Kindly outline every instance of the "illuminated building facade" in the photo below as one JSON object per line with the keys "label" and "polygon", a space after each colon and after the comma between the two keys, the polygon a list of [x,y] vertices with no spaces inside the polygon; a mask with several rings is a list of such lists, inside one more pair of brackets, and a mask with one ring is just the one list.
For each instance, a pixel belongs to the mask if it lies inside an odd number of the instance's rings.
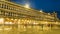
{"label": "illuminated building facade", "polygon": [[[49,26],[51,28],[52,24],[56,24],[57,23],[58,24],[58,18],[57,18],[57,14],[55,12],[51,14],[49,13],[42,12],[42,10],[40,11],[29,8],[26,8],[22,6],[9,1],[5,1],[5,0],[0,0],[0,24],[9,25],[13,24],[13,25],[16,24],[16,25],[38,25],[44,27],[44,26]],[[45,25],[43,26],[43,25]]]}

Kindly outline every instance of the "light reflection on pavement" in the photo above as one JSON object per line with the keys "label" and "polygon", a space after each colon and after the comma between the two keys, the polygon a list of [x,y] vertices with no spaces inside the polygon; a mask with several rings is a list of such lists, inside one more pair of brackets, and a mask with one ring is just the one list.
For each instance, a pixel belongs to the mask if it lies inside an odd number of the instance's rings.
{"label": "light reflection on pavement", "polygon": [[0,25],[0,34],[60,34],[60,30],[58,29],[53,30],[49,29],[45,30],[41,28],[43,27],[39,26],[30,26],[18,25]]}

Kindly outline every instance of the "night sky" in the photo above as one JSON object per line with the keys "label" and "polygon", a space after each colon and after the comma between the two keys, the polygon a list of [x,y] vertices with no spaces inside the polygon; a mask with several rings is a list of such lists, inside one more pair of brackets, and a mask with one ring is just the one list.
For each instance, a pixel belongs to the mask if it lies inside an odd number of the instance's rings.
{"label": "night sky", "polygon": [[50,12],[50,13],[54,11],[58,13],[58,17],[60,18],[60,0],[13,0],[11,1],[19,4],[24,5],[27,3],[29,3],[31,8],[33,8],[37,10],[42,10],[46,12]]}

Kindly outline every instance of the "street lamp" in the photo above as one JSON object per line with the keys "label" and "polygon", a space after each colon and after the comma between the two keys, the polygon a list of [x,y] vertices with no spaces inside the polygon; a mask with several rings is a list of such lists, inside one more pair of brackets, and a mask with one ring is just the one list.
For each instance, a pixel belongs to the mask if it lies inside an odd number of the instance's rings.
{"label": "street lamp", "polygon": [[0,18],[0,24],[3,24],[4,22],[4,18]]}
{"label": "street lamp", "polygon": [[27,2],[27,5],[26,3],[24,7],[26,8],[30,8],[29,4]]}
{"label": "street lamp", "polygon": [[43,11],[44,10],[40,10],[41,14]]}

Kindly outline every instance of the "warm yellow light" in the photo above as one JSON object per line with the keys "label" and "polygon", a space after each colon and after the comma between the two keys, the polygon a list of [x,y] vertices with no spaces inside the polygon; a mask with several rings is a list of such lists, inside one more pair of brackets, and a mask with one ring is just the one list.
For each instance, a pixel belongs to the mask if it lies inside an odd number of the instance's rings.
{"label": "warm yellow light", "polygon": [[11,20],[13,20],[12,18]]}
{"label": "warm yellow light", "polygon": [[50,13],[47,14],[50,15]]}
{"label": "warm yellow light", "polygon": [[3,30],[1,27],[0,30]]}
{"label": "warm yellow light", "polygon": [[11,22],[5,22],[5,24],[14,24]]}
{"label": "warm yellow light", "polygon": [[40,12],[43,12],[41,9]]}
{"label": "warm yellow light", "polygon": [[27,4],[23,7],[27,8],[30,8],[29,4]]}
{"label": "warm yellow light", "polygon": [[47,24],[49,22],[44,22]]}
{"label": "warm yellow light", "polygon": [[33,22],[35,23],[32,24],[39,24],[37,23]]}
{"label": "warm yellow light", "polygon": [[55,24],[59,24],[57,21]]}
{"label": "warm yellow light", "polygon": [[37,23],[32,23],[35,24]]}
{"label": "warm yellow light", "polygon": [[0,24],[3,24],[4,22],[4,18],[0,18]]}
{"label": "warm yellow light", "polygon": [[9,22],[5,22],[5,24],[9,24]]}
{"label": "warm yellow light", "polygon": [[11,30],[13,28],[4,28],[4,30]]}

